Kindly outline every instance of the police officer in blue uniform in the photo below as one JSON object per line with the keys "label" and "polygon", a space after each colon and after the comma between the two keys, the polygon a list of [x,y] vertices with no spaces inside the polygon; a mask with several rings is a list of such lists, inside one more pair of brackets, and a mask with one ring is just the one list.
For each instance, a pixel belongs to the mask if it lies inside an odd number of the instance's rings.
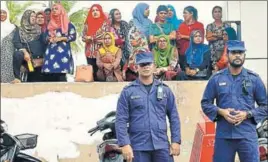
{"label": "police officer in blue uniform", "polygon": [[[259,162],[258,143],[256,128],[256,124],[268,115],[267,102],[267,93],[264,84],[259,76],[255,73],[243,67],[243,64],[245,60],[245,46],[243,41],[231,40],[227,42],[227,47],[229,63],[228,68],[219,71],[212,76],[208,82],[201,101],[203,112],[213,121],[217,122],[215,145],[214,146],[214,157],[213,155],[214,162],[234,162],[235,154],[238,153],[241,162]],[[214,105],[214,99],[216,99],[216,105]],[[254,106],[256,101],[258,107]]]}
{"label": "police officer in blue uniform", "polygon": [[[174,95],[168,86],[158,80],[154,79],[153,74],[155,70],[153,55],[151,52],[143,52],[136,55],[136,64],[139,75],[138,79],[137,79],[124,88],[118,101],[115,126],[118,143],[122,148],[122,152],[125,159],[129,162],[173,162],[173,155],[177,157],[180,153],[181,134],[180,136],[180,121],[177,109]],[[169,119],[171,134],[171,145],[168,140],[167,132],[166,115]],[[130,127],[126,127],[128,123]]]}

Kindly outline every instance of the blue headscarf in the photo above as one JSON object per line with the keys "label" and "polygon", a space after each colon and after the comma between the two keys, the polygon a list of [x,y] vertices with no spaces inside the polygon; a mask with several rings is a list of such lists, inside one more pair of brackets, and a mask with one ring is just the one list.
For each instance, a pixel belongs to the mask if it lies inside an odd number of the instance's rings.
{"label": "blue headscarf", "polygon": [[186,51],[185,53],[186,55],[186,59],[187,63],[190,67],[191,68],[198,68],[203,62],[203,58],[205,53],[210,50],[209,46],[205,44],[201,43],[199,44],[195,44],[194,41],[194,35],[199,32],[202,36],[203,35],[201,31],[199,30],[195,30],[191,32],[190,38],[190,42],[189,46]]}
{"label": "blue headscarf", "polygon": [[228,36],[228,40],[237,40],[237,35],[235,30],[231,27],[227,27],[226,29],[225,27],[225,32],[226,32]]}
{"label": "blue headscarf", "polygon": [[152,21],[151,20],[144,16],[144,13],[147,8],[149,8],[149,5],[145,3],[138,3],[132,13],[134,25],[138,28],[138,30],[144,34],[148,39],[149,35],[149,28],[152,23]]}
{"label": "blue headscarf", "polygon": [[167,22],[173,24],[176,31],[178,29],[180,25],[183,21],[182,19],[178,19],[177,17],[175,8],[171,5],[167,5],[167,7],[171,9],[172,12],[173,10],[173,17],[169,18],[169,17],[166,18]]}

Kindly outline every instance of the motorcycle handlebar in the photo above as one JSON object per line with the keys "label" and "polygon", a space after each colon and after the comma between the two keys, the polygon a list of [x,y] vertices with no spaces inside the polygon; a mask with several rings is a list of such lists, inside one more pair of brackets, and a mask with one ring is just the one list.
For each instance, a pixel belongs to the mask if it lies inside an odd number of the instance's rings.
{"label": "motorcycle handlebar", "polygon": [[99,128],[98,126],[97,126],[93,128],[88,131],[88,133],[92,133],[93,134],[100,129]]}

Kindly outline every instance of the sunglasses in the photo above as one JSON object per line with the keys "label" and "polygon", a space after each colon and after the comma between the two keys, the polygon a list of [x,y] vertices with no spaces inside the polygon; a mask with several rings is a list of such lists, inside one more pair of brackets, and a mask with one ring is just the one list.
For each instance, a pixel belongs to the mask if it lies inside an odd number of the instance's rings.
{"label": "sunglasses", "polygon": [[240,55],[245,53],[243,52],[245,51],[234,50],[236,51],[230,51],[231,54],[240,54]]}
{"label": "sunglasses", "polygon": [[142,63],[138,65],[141,67],[143,67],[152,65],[152,63],[148,62],[150,63]]}

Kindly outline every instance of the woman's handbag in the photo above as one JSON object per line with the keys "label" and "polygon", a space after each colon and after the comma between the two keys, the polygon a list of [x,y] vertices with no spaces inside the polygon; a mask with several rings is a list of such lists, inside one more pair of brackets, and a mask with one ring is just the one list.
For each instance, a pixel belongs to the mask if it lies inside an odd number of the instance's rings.
{"label": "woman's handbag", "polygon": [[90,65],[81,65],[76,67],[75,82],[92,82],[94,81],[93,72],[93,67]]}

